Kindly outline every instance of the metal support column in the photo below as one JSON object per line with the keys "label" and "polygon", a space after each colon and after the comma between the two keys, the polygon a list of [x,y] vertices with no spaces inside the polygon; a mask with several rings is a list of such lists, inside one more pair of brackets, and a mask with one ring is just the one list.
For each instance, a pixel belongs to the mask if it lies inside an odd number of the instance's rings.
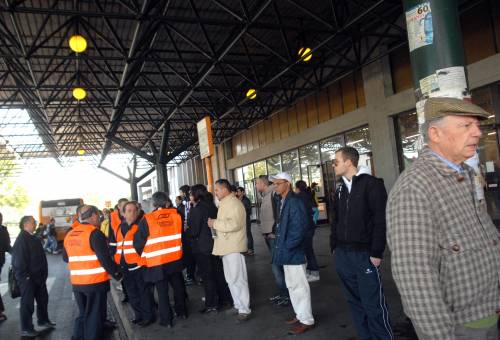
{"label": "metal support column", "polygon": [[128,168],[129,172],[129,179],[131,195],[131,200],[136,201],[138,201],[138,187],[137,189],[138,180],[136,177],[137,164],[137,160],[135,156],[132,161],[132,166],[131,170],[130,167]]}
{"label": "metal support column", "polygon": [[159,162],[157,162],[155,166],[156,170],[157,177],[158,191],[162,191],[167,193],[168,194],[169,193],[168,182],[168,177],[166,165]]}
{"label": "metal support column", "polygon": [[131,200],[136,201],[138,201],[138,195],[137,180],[134,178],[130,178],[130,186],[131,196]]}
{"label": "metal support column", "polygon": [[417,114],[419,114],[419,126],[424,122],[422,109],[426,99],[430,97],[443,97],[466,98],[470,97],[464,65],[465,60],[458,13],[458,5],[456,0],[403,0],[404,4],[407,28],[414,87],[417,104]]}
{"label": "metal support column", "polygon": [[[408,36],[411,63],[416,100],[416,108],[420,131],[425,120],[423,108],[426,100],[431,97],[447,97],[465,99],[471,99],[466,73],[464,52],[458,10],[458,0],[403,0],[404,5]],[[479,167],[479,159],[477,155],[466,162],[476,169],[477,174],[475,181],[476,193],[479,199],[484,198],[484,193],[481,182]],[[423,146],[423,141],[421,136],[419,148]]]}

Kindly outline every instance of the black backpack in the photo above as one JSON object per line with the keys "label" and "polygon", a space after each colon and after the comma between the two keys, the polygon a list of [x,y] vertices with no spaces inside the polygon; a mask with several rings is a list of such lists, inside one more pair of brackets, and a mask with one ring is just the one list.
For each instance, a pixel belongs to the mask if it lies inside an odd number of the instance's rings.
{"label": "black backpack", "polygon": [[13,299],[17,298],[21,296],[21,293],[19,285],[15,277],[14,272],[12,266],[9,267],[8,276],[8,286],[10,294]]}

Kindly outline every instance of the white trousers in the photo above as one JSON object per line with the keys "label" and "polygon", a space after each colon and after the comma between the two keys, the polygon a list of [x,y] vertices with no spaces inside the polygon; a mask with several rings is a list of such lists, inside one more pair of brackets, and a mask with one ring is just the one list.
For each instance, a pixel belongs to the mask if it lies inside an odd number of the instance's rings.
{"label": "white trousers", "polygon": [[306,264],[302,265],[284,265],[284,273],[286,285],[289,291],[290,298],[297,320],[306,325],[313,325],[315,321],[312,314],[311,300],[310,287],[306,275]]}
{"label": "white trousers", "polygon": [[244,256],[239,253],[230,253],[222,257],[223,267],[225,278],[230,290],[234,303],[234,308],[237,309],[240,314],[251,314],[250,305],[250,299],[246,264]]}

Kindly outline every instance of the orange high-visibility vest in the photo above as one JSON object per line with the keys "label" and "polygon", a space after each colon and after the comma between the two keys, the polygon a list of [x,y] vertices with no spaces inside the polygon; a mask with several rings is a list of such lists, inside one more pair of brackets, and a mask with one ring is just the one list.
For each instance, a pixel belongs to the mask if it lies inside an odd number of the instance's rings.
{"label": "orange high-visibility vest", "polygon": [[80,225],[80,221],[79,223],[78,219],[77,219],[72,223],[71,228],[73,229]]}
{"label": "orange high-visibility vest", "polygon": [[70,231],[65,237],[64,244],[68,257],[68,263],[70,271],[70,277],[72,285],[90,285],[109,281],[109,275],[99,261],[96,254],[92,249],[90,245],[90,234],[97,229],[94,226],[89,224],[79,224]]}
{"label": "orange high-visibility vest", "polygon": [[116,252],[114,256],[114,259],[117,264],[120,264],[122,256],[124,256],[125,262],[128,264],[137,264],[137,266],[128,270],[134,270],[140,268],[142,262],[142,258],[136,251],[133,245],[134,236],[138,229],[137,224],[133,224],[129,230],[124,236],[122,232],[121,228],[118,228],[117,235],[116,244]]}
{"label": "orange high-visibility vest", "polygon": [[158,266],[182,259],[182,245],[181,238],[182,222],[181,217],[175,208],[164,208],[144,215],[149,228],[149,236],[142,253],[143,264],[147,267],[153,267]]}
{"label": "orange high-visibility vest", "polygon": [[[117,235],[119,228],[119,227],[122,222],[120,216],[120,215],[117,209],[115,209],[110,215],[110,226],[113,233],[115,237],[115,241],[117,239]],[[116,247],[117,245],[117,243],[111,242],[109,244],[110,247]]]}

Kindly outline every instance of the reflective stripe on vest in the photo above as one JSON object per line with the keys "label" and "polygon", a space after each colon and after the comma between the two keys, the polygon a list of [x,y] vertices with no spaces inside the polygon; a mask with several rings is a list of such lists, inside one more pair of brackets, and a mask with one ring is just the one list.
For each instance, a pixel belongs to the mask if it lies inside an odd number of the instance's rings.
{"label": "reflective stripe on vest", "polygon": [[121,227],[117,228],[116,239],[116,252],[114,256],[114,259],[117,264],[120,264],[122,256],[124,255],[125,263],[130,264],[136,264],[140,266],[142,265],[142,260],[140,255],[138,254],[133,246],[133,242],[134,236],[138,230],[138,226],[134,223],[130,228],[128,232],[123,236]]}
{"label": "reflective stripe on vest", "polygon": [[96,254],[92,249],[90,245],[90,234],[97,229],[93,226],[88,224],[80,224],[71,230],[70,230],[66,236],[64,242],[64,247],[66,250],[68,257],[68,264],[70,272],[70,277],[72,285],[90,285],[105,282],[109,280],[109,276],[108,274],[99,261]]}
{"label": "reflective stripe on vest", "polygon": [[143,264],[149,267],[154,267],[176,261],[182,259],[182,243],[181,239],[182,223],[181,217],[175,208],[165,208],[149,213],[144,216],[149,228],[149,235],[142,253]]}

